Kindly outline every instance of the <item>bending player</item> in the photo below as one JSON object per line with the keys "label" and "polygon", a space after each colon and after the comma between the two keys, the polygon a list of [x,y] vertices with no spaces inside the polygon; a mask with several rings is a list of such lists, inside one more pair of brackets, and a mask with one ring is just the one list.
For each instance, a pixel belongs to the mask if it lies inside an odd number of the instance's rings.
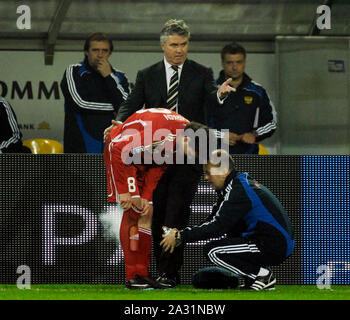
{"label": "bending player", "polygon": [[152,203],[152,194],[167,165],[174,160],[175,150],[187,156],[187,159],[195,157],[195,150],[189,146],[190,137],[186,136],[186,129],[197,130],[206,126],[195,123],[191,123],[182,116],[168,109],[152,108],[137,111],[122,124],[113,128],[106,142],[104,153],[104,160],[107,173],[108,203],[119,203],[124,210],[120,228],[120,242],[123,250],[126,273],[126,288],[139,289],[160,288],[154,280],[149,277],[148,269],[150,261],[151,245],[151,225],[153,208]]}
{"label": "bending player", "polygon": [[[204,167],[206,179],[218,194],[218,201],[207,221],[203,224],[181,230],[164,228],[167,232],[163,236],[161,244],[164,249],[171,252],[177,244],[216,238],[227,235],[219,240],[210,241],[204,248],[206,257],[217,266],[223,268],[240,277],[242,281],[240,281],[242,287],[259,290],[273,289],[276,281],[275,277],[268,266],[281,264],[292,252],[294,248],[294,238],[292,226],[286,213],[278,199],[264,186],[260,184],[246,173],[240,173],[236,171],[232,157],[224,150],[215,150],[211,156],[221,160],[216,163],[212,158]],[[229,278],[225,281],[223,272],[216,277],[215,287],[219,288],[218,279],[222,279],[221,287],[226,289]],[[199,281],[208,282],[204,273]],[[206,276],[212,278],[209,271]],[[213,284],[205,283],[213,288]]]}

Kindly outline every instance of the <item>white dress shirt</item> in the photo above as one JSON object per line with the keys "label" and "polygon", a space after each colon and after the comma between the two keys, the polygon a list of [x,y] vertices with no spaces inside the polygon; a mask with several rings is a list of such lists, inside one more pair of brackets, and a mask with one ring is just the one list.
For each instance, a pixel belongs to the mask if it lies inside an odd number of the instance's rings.
{"label": "white dress shirt", "polygon": [[[170,81],[172,76],[175,72],[175,70],[173,69],[171,64],[167,61],[165,57],[164,56],[164,61],[166,74],[167,90],[168,93]],[[183,64],[182,64],[178,66],[178,75],[179,81],[180,83],[181,71],[182,73]],[[223,104],[223,103],[226,98],[226,96],[224,99],[220,99],[217,91],[217,102],[218,100],[219,104]],[[177,106],[176,108],[176,113],[177,111]]]}
{"label": "white dress shirt", "polygon": [[[169,90],[169,86],[172,75],[175,73],[175,70],[173,69],[171,64],[167,61],[165,57],[164,56],[164,61],[166,73],[167,88],[167,92]],[[183,64],[182,64],[178,66],[178,73],[179,83],[180,81],[181,73],[183,66]]]}

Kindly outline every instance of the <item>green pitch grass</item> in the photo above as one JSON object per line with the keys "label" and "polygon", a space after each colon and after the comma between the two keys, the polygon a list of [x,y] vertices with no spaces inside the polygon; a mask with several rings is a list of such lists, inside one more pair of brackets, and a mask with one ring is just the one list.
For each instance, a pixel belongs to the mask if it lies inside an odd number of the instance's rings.
{"label": "green pitch grass", "polygon": [[124,289],[123,285],[80,285],[76,284],[42,285],[32,285],[30,289],[19,289],[14,285],[0,285],[0,300],[350,300],[350,286],[331,286],[331,290],[324,289],[322,290],[318,289],[316,285],[303,286],[299,285],[277,285],[275,291],[262,291],[258,292],[252,291],[228,290],[200,290],[188,285],[182,285],[173,289],[165,290],[149,290],[145,291],[131,290]]}

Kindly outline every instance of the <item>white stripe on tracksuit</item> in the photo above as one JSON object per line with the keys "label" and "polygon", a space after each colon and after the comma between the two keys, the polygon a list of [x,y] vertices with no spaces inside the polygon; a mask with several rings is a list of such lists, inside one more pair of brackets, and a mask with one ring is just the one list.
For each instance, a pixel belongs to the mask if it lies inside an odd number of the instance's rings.
{"label": "white stripe on tracksuit", "polygon": [[20,131],[18,127],[17,122],[15,119],[14,113],[13,112],[10,106],[6,100],[0,97],[0,103],[2,103],[3,104],[6,111],[9,123],[13,133],[12,137],[8,140],[7,141],[3,141],[0,146],[0,152],[1,154],[1,149],[6,148],[10,145],[10,144],[15,143],[21,138],[20,135]]}
{"label": "white stripe on tracksuit", "polygon": [[119,78],[112,73],[111,72],[111,77],[113,78],[116,83],[118,88],[122,95],[125,101],[127,99],[128,95],[128,94],[124,89],[120,83]]}
{"label": "white stripe on tracksuit", "polygon": [[112,104],[108,103],[99,103],[86,101],[81,98],[76,88],[73,75],[73,67],[77,66],[81,66],[81,64],[75,64],[67,67],[66,72],[67,82],[69,91],[75,103],[80,107],[86,109],[94,110],[109,111],[114,111],[114,108]]}
{"label": "white stripe on tracksuit", "polygon": [[218,257],[219,254],[223,254],[248,253],[259,253],[260,251],[255,244],[238,244],[236,245],[232,245],[222,246],[216,247],[210,250],[208,254],[209,259],[216,265],[220,266],[237,274],[243,275],[251,278],[254,279],[256,278],[256,275],[251,274],[247,274],[235,267],[231,265],[219,258]]}
{"label": "white stripe on tracksuit", "polygon": [[[260,136],[271,131],[276,129],[277,127],[277,113],[274,105],[269,96],[267,92],[266,93],[267,97],[269,101],[269,105],[271,106],[272,110],[271,110],[273,118],[272,121],[265,125],[265,126],[258,128],[259,118],[259,114],[260,108],[257,108],[255,116],[254,123],[253,127],[255,128],[258,135],[259,136]],[[262,87],[259,83],[252,81],[252,83],[260,87]]]}
{"label": "white stripe on tracksuit", "polygon": [[[258,135],[259,136],[269,132],[269,131],[274,130],[276,129],[277,125],[277,115],[275,107],[269,96],[266,91],[266,93],[267,97],[269,101],[269,105],[271,106],[272,110],[272,114],[273,118],[271,122],[262,127],[258,128],[260,107],[259,109],[259,106],[256,110],[253,127],[256,131]],[[253,84],[259,87],[263,87],[260,84],[254,81],[251,81]],[[252,90],[245,88],[245,90],[254,92],[256,91]]]}

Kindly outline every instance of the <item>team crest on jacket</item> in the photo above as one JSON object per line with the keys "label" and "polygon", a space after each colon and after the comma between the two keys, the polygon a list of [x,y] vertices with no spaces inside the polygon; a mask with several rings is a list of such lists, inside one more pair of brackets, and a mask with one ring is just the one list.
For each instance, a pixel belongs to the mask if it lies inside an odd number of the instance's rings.
{"label": "team crest on jacket", "polygon": [[247,104],[251,104],[253,100],[253,97],[249,96],[245,96],[244,98],[244,102]]}

